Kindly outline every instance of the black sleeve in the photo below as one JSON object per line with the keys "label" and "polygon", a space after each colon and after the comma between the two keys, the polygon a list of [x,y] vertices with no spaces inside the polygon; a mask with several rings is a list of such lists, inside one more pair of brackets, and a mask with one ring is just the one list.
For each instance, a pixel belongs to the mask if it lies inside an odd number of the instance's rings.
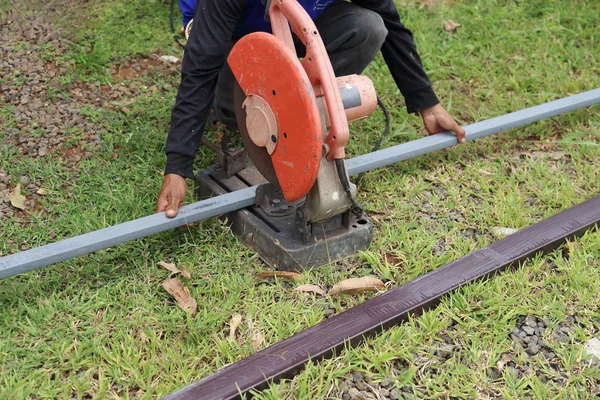
{"label": "black sleeve", "polygon": [[193,162],[201,140],[215,94],[217,78],[226,60],[232,34],[241,15],[245,0],[198,0],[194,17],[193,26],[187,43],[182,62],[181,79],[175,104],[172,111],[171,124],[166,143],[167,160],[165,174],[176,174],[189,178],[193,178]]}
{"label": "black sleeve", "polygon": [[424,70],[411,32],[402,23],[393,0],[351,0],[355,4],[378,13],[382,18],[388,31],[388,35],[381,49],[382,54],[394,79],[406,102],[408,112],[412,113],[436,105],[439,101],[432,88],[431,82]]}

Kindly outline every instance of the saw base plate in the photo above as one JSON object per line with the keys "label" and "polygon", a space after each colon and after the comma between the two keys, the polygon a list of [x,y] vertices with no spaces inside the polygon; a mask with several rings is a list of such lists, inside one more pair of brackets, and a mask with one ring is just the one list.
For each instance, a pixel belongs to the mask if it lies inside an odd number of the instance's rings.
{"label": "saw base plate", "polygon": [[[318,223],[312,223],[307,226],[300,226],[296,213],[303,201],[289,203],[271,192],[276,188],[263,186],[256,192],[270,192],[265,196],[257,196],[257,205],[232,212],[219,217],[230,225],[233,233],[241,239],[247,246],[256,251],[264,262],[275,269],[289,271],[302,271],[326,265],[367,248],[372,239],[372,222],[366,215],[359,219],[351,213],[347,212]],[[230,177],[221,169],[208,169],[197,172],[195,196],[202,198],[212,197],[256,185],[270,185],[250,162],[248,167]]]}

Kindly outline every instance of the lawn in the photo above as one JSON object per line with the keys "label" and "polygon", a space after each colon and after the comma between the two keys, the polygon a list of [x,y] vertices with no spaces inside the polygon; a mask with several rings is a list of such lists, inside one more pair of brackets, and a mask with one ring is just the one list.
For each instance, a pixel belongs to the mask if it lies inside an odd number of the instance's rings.
{"label": "lawn", "polygon": [[[359,199],[375,222],[374,240],[369,250],[316,270],[303,273],[299,281],[257,280],[255,274],[269,269],[216,218],[0,281],[0,398],[158,398],[370,298],[376,293],[331,298],[303,294],[293,290],[298,284],[311,283],[327,289],[346,277],[375,276],[393,288],[499,239],[495,228],[522,228],[600,194],[600,109],[599,105],[367,173],[359,189]],[[15,0],[0,7],[0,215],[1,226],[0,255],[5,255],[151,214],[162,180],[165,141],[178,82],[178,67],[157,59],[161,55],[182,56],[169,30],[169,3],[157,0],[53,2]],[[310,365],[295,378],[255,394],[262,399],[301,398],[350,398],[349,388],[400,398],[590,398],[600,395],[600,363],[587,356],[583,344],[600,334],[600,231],[594,230],[569,246],[491,279],[464,287],[444,299],[438,307],[331,359]],[[517,0],[396,1],[403,21],[411,30],[440,100],[463,125],[600,87],[600,1]],[[419,118],[409,114],[380,56],[367,70],[392,117],[392,129],[383,146],[396,145],[425,135]],[[188,268],[192,278],[179,277],[199,304],[194,316],[182,311],[160,284],[171,276],[160,260]],[[351,125],[349,156],[370,152],[385,123],[378,110],[369,120]],[[538,338],[544,349],[532,356],[516,337],[529,320],[545,328]],[[23,211],[9,205],[8,196],[18,184],[27,200]],[[211,165],[215,156],[202,147],[196,161],[197,170]],[[242,315],[242,324],[230,340],[230,322],[233,315]],[[453,35],[442,28],[447,19],[462,24]]]}

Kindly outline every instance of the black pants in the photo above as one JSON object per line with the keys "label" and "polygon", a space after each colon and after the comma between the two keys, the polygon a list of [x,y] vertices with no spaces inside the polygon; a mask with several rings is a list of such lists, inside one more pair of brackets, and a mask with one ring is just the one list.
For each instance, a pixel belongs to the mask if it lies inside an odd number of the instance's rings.
{"label": "black pants", "polygon": [[[361,73],[375,57],[381,48],[387,35],[387,31],[381,17],[376,13],[345,1],[337,1],[327,8],[314,22],[323,40],[336,76],[343,76]],[[233,93],[235,78],[227,62],[218,78],[214,107],[216,119],[233,128],[236,126],[233,100]],[[296,49],[299,57],[303,57],[305,53],[305,46],[295,37]]]}

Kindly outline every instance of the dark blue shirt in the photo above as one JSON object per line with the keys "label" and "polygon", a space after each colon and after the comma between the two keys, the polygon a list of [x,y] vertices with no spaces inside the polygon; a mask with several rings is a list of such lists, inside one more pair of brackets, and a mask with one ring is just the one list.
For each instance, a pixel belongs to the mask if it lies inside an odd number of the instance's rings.
{"label": "dark blue shirt", "polygon": [[[245,4],[242,18],[237,25],[233,36],[236,38],[240,38],[249,33],[256,32],[267,32],[271,33],[271,24],[265,20],[265,6],[263,5],[261,0],[245,0]],[[313,20],[323,12],[335,0],[297,0],[301,4]]]}

